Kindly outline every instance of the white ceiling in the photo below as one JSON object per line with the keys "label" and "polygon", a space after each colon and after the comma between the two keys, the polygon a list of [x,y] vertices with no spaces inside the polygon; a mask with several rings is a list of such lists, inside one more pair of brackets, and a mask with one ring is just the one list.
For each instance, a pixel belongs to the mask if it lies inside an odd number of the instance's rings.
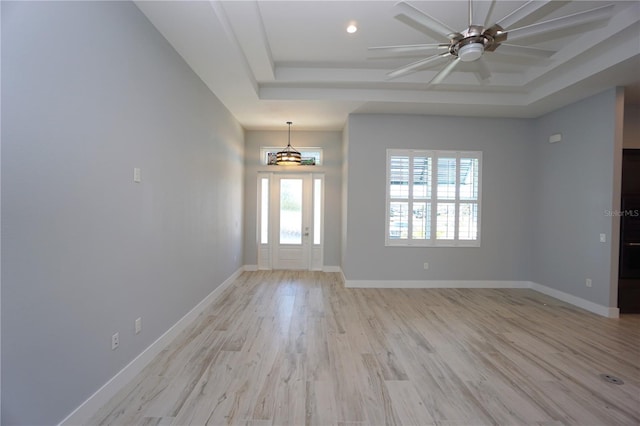
{"label": "white ceiling", "polygon": [[[139,1],[139,8],[246,129],[284,129],[288,120],[298,129],[341,130],[349,113],[391,113],[518,117],[534,117],[616,85],[628,85],[640,80],[640,1],[556,1],[546,16],[531,16],[529,24],[613,3],[615,7],[611,19],[589,28],[554,34],[554,38],[532,38],[518,44],[556,50],[552,58],[537,60],[501,54],[499,46],[496,52],[486,52],[484,56],[492,75],[488,83],[480,84],[469,64],[458,68],[440,86],[426,86],[442,66],[389,80],[385,73],[425,57],[386,57],[368,52],[368,47],[440,42],[394,18],[394,1],[383,0],[369,1]],[[468,17],[467,1],[410,1],[414,6],[459,31],[466,29]],[[497,1],[491,16],[494,22],[521,6],[525,1]],[[354,34],[347,34],[346,27],[354,20],[360,29]],[[474,1],[474,8],[487,7],[490,2]]]}

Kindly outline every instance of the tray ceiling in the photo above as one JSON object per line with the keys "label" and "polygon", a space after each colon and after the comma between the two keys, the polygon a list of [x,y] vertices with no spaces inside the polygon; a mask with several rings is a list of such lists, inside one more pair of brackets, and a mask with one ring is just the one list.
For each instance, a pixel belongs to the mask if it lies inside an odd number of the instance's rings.
{"label": "tray ceiling", "polygon": [[[502,54],[498,50],[484,54],[492,76],[486,84],[480,84],[469,64],[460,65],[441,85],[427,87],[427,83],[440,69],[430,68],[397,79],[388,79],[387,72],[421,58],[413,56],[392,57],[371,53],[367,47],[440,42],[392,17],[395,1],[358,1],[140,1],[135,4],[246,129],[284,129],[290,119],[298,129],[341,130],[349,113],[390,113],[517,117],[534,117],[616,85],[628,85],[639,80],[640,58],[640,1],[555,1],[545,16],[532,16],[528,23],[551,19],[609,4],[616,4],[610,20],[574,31],[562,31],[543,37],[528,39],[520,44],[558,51],[552,57],[539,60]],[[409,3],[457,30],[467,28],[467,1],[417,1]],[[497,0],[491,16],[497,21],[526,2]],[[357,23],[358,31],[352,35],[345,31],[350,22]],[[487,7],[490,3],[476,0],[475,7]]]}

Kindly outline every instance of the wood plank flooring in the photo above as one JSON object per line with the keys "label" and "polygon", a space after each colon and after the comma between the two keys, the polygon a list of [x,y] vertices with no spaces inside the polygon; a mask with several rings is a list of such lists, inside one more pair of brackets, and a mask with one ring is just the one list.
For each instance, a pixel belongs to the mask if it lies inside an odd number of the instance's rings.
{"label": "wood plank flooring", "polygon": [[[336,273],[272,271],[243,273],[201,316],[170,345],[147,368],[93,417],[91,424],[148,425],[430,425],[472,425],[489,424],[512,425],[640,425],[640,315],[611,319],[600,317],[527,289],[346,289]],[[625,380],[623,386],[605,382],[598,376],[604,372]]]}

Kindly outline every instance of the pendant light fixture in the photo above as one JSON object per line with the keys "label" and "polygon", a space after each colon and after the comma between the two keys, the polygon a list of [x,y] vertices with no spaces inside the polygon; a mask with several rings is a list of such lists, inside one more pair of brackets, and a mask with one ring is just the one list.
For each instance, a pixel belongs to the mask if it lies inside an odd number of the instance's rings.
{"label": "pendant light fixture", "polygon": [[288,143],[286,148],[281,151],[277,152],[276,157],[276,165],[301,165],[301,154],[291,146],[290,139],[291,141],[291,128],[292,122],[287,122],[289,127],[288,134]]}

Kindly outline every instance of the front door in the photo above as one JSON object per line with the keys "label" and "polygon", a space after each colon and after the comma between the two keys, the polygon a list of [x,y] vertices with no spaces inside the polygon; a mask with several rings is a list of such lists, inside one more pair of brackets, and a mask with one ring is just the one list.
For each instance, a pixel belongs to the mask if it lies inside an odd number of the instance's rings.
{"label": "front door", "polygon": [[322,268],[322,176],[309,173],[300,174],[286,173],[268,173],[260,176],[258,184],[260,204],[258,226],[259,243],[258,258],[258,265],[260,269],[312,270]]}

